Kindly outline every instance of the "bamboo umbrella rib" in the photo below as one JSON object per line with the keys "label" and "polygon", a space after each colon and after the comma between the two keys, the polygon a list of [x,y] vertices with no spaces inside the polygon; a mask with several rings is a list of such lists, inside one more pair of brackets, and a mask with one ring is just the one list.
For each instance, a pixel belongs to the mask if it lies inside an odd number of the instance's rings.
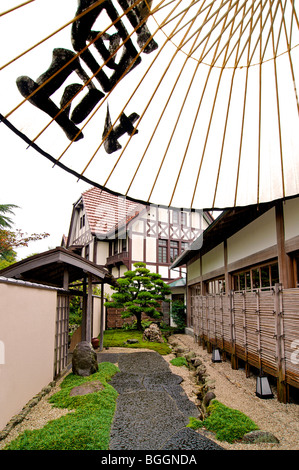
{"label": "bamboo umbrella rib", "polygon": [[[201,96],[198,107],[197,108],[196,114],[192,124],[191,132],[190,132],[187,144],[185,151],[184,158],[185,160],[193,134],[196,122],[197,122],[198,117],[201,106],[204,96],[211,72],[212,72],[212,68],[209,68],[204,87],[203,88]],[[214,58],[216,57],[217,51],[220,43],[220,39],[219,37],[215,52],[214,53]],[[225,25],[225,21],[223,27],[224,30]],[[191,206],[192,208],[192,204],[191,202]]]}
{"label": "bamboo umbrella rib", "polygon": [[279,33],[277,37],[277,43],[275,49],[275,57],[277,57],[279,44],[281,36],[282,30],[285,24],[285,13],[287,2],[287,0],[285,0],[284,7],[282,7],[281,0],[279,0],[278,4],[280,5],[282,13],[281,21],[279,31]]}
{"label": "bamboo umbrella rib", "polygon": [[25,2],[23,2],[23,3],[16,6],[12,8],[1,13],[0,12],[0,17],[12,12],[33,2],[36,0],[29,0]]}
{"label": "bamboo umbrella rib", "polygon": [[[258,46],[260,45],[259,56],[259,64],[262,63],[263,52],[262,51],[262,34],[266,23],[268,18],[270,15],[270,9],[272,5],[272,4],[275,0],[271,0],[272,3],[270,5],[268,12],[264,21],[263,23],[262,20],[262,12],[264,8],[261,7],[261,11],[257,19],[257,22],[259,19],[260,32],[255,44],[253,48],[252,54],[250,60],[250,64],[252,61],[252,59]],[[267,41],[268,42],[270,36],[269,34]]]}
{"label": "bamboo umbrella rib", "polygon": [[[218,14],[223,5],[219,7],[218,8],[216,11],[214,11],[211,17],[206,19],[202,24],[201,23],[200,29],[205,25],[216,15],[218,16]],[[209,5],[206,6],[202,11],[202,13],[211,6],[211,8],[214,4],[214,1],[212,0]],[[188,41],[191,40],[194,35],[196,35],[196,34],[198,30],[194,32],[190,38],[188,38]],[[224,5],[230,2],[231,0],[222,0],[222,4],[224,1]],[[158,21],[155,18],[154,16],[153,16],[155,20],[157,23],[158,25]],[[167,38],[167,35],[163,30],[162,28],[161,28],[164,33],[166,36]],[[182,47],[186,46],[185,45],[184,43]],[[190,6],[186,8],[189,9],[190,7]],[[208,33],[208,37],[210,34],[211,33]],[[171,38],[168,39],[171,41]],[[204,40],[201,42],[204,42],[205,38]],[[175,43],[174,46],[176,47]],[[236,0],[238,1],[240,0]]]}
{"label": "bamboo umbrella rib", "polygon": [[[205,151],[208,139],[212,118],[214,111],[217,96],[223,71],[223,69],[221,69],[220,75],[218,81],[214,98],[211,112],[208,127],[208,129],[206,133],[204,145],[203,149],[200,163],[194,187],[193,194],[191,202],[191,208],[193,205],[196,191],[199,178],[202,166],[205,153]],[[221,36],[220,34],[218,44],[214,54],[214,58],[216,57],[218,50],[218,46],[220,46]],[[222,27],[224,31],[226,24],[226,20]],[[195,122],[194,121],[194,125],[192,129],[192,134],[193,132],[195,124]],[[188,146],[190,142],[190,140],[189,139]],[[199,108],[198,111],[199,113]]]}
{"label": "bamboo umbrella rib", "polygon": [[[255,28],[257,25],[262,13],[260,12],[258,16],[255,21],[254,27],[251,30],[251,32],[246,41],[244,45],[238,60],[238,64],[240,61],[242,56],[245,51],[250,38],[252,33],[254,32]],[[236,43],[233,48],[229,55],[227,60],[229,60],[229,59],[232,54],[234,50],[237,46],[237,43]],[[251,22],[251,19],[249,19],[249,21],[248,21],[245,29],[244,30],[244,34],[247,27]],[[259,5],[258,5],[254,11],[253,10],[252,16],[254,16],[254,15],[257,10]],[[264,9],[267,4],[268,0],[266,0],[264,4],[263,9]],[[250,64],[253,65],[255,64],[251,64],[251,60],[250,59]],[[219,55],[223,52],[221,51]],[[273,1],[275,0],[271,0]]]}
{"label": "bamboo umbrella rib", "polygon": [[[136,124],[135,129],[137,128],[154,97],[166,74],[169,69],[171,64],[175,57],[178,52],[178,49],[177,49],[168,64],[164,72],[161,76],[159,81],[147,104],[144,109]],[[111,177],[116,167],[124,153],[135,131],[133,131],[133,132],[126,143],[120,155],[114,165],[105,183],[105,186]],[[159,52],[160,54],[167,43],[168,44],[169,40],[168,36],[167,38]],[[173,31],[171,36],[174,36],[176,33],[176,27]],[[180,21],[182,21],[185,15],[183,15],[177,26],[179,25]],[[148,69],[146,73],[143,77],[144,78],[146,74],[147,74],[149,69]],[[153,61],[154,62],[157,58],[158,54]],[[183,13],[187,14],[187,10]]]}
{"label": "bamboo umbrella rib", "polygon": [[[297,25],[298,30],[299,28],[299,22],[297,14],[294,3],[294,0],[290,0],[292,4],[293,7],[292,12],[293,12],[292,19],[292,25],[293,23],[293,18],[295,18]],[[289,42],[291,45],[291,35],[290,38]],[[290,32],[291,34],[291,31]]]}
{"label": "bamboo umbrella rib", "polygon": [[[214,194],[213,203],[213,208],[215,205],[215,203],[218,186],[219,182],[219,178],[221,169],[223,154],[225,140],[227,127],[230,108],[232,93],[233,88],[236,69],[237,64],[237,60],[240,44],[240,39],[242,35],[242,30],[243,24],[242,24],[240,29],[240,33],[237,50],[236,53],[235,65],[232,76],[230,89],[228,103],[226,115],[225,124],[223,135],[220,157],[217,175]],[[244,5],[244,9],[245,11],[245,7]]]}
{"label": "bamboo umbrella rib", "polygon": [[[161,48],[146,72],[142,78],[139,82],[131,96],[128,100],[126,104],[115,120],[110,129],[105,136],[96,150],[83,170],[81,174],[83,175],[86,170],[92,161],[98,151],[111,132],[114,126],[124,110],[138,89],[145,76],[146,76],[153,64],[157,59],[163,48],[167,43],[169,41],[166,41],[162,48]],[[112,89],[105,97],[98,107],[94,111],[78,133],[79,134],[90,121],[91,119],[98,110],[101,107],[117,85],[117,83]],[[145,48],[151,38],[149,39],[135,58],[133,61],[134,63]],[[60,156],[59,159],[63,156],[73,142],[73,140],[63,152]],[[129,66],[119,79],[119,81],[125,76],[128,71],[130,67]],[[177,7],[180,2],[174,7],[171,13],[168,14],[166,18],[168,18]],[[161,26],[160,25],[151,37],[155,36]],[[75,140],[77,136],[75,136]],[[177,34],[177,32],[174,33]],[[195,0],[198,1],[200,0]]]}
{"label": "bamboo umbrella rib", "polygon": [[98,6],[106,0],[98,0],[96,3],[89,7],[81,13],[65,24],[46,37],[18,55],[5,64],[1,66],[0,67],[0,71],[2,70],[14,62],[33,50],[54,36],[73,23]]}
{"label": "bamboo umbrella rib", "polygon": [[259,106],[258,127],[258,158],[257,179],[257,204],[259,204],[259,200],[260,180],[260,166],[261,144],[261,110],[262,88],[262,64],[261,60],[262,48],[262,18],[260,15],[260,36],[259,40],[260,46],[260,54],[259,75]]}
{"label": "bamboo umbrella rib", "polygon": [[293,85],[294,89],[294,93],[296,102],[298,113],[299,115],[299,105],[298,98],[296,90],[296,82],[294,73],[294,69],[291,56],[291,47],[287,32],[287,30],[284,17],[283,18],[283,22],[285,34],[285,38],[287,43],[287,50],[288,54],[289,62],[292,78]]}
{"label": "bamboo umbrella rib", "polygon": [[[150,199],[158,178],[159,176],[167,154],[175,132],[183,110],[185,104],[197,72],[201,61],[197,61],[197,64],[190,81],[189,86],[185,95],[183,103],[180,110],[175,124],[173,128],[171,136],[167,144],[167,146],[154,181],[149,195],[148,200]],[[186,153],[185,152],[180,168],[178,175],[169,205],[171,206],[175,190],[182,170],[183,164],[185,160]],[[209,36],[206,40],[206,45],[204,46],[204,50],[209,40]],[[186,61],[187,63],[188,58],[187,56]],[[216,15],[214,22],[217,18]],[[200,29],[198,33],[200,35]],[[195,37],[195,42],[197,39]],[[212,4],[211,7],[212,9]]]}
{"label": "bamboo umbrella rib", "polygon": [[[285,197],[285,189],[284,174],[283,153],[282,141],[281,126],[280,110],[279,95],[278,86],[277,69],[275,52],[274,35],[273,28],[272,30],[272,41],[274,57],[273,65],[274,65],[275,88],[276,94],[277,116],[278,122],[279,137],[280,153],[281,170],[282,188],[283,197]],[[281,4],[281,0],[279,0],[280,5]]]}
{"label": "bamboo umbrella rib", "polygon": [[[264,58],[268,44],[269,41],[271,36],[273,33],[273,27],[275,20],[279,7],[279,2],[280,1],[276,2],[276,6],[275,11],[273,16],[272,13],[272,9],[273,1],[271,5],[270,3],[269,9],[269,13],[271,20],[269,27],[269,31],[268,34],[264,47],[264,51],[262,54],[262,56],[261,61],[264,62]],[[279,30],[279,34],[277,36],[277,48],[278,48],[280,37],[282,25],[282,20],[280,26]],[[273,56],[276,57],[276,52],[277,51],[273,50]]]}
{"label": "bamboo umbrella rib", "polygon": [[[205,40],[207,36],[210,36],[211,34],[223,21],[225,18],[225,23],[226,23],[228,15],[233,9],[233,7],[237,6],[240,0],[236,0],[231,6],[232,0],[230,0],[230,4],[228,9],[213,26],[210,30],[199,43],[196,47],[192,52],[193,53],[198,49]],[[219,36],[215,38],[214,42],[206,53],[206,56],[213,49],[214,45],[218,42],[220,35],[217,35]],[[233,17],[226,26],[223,32],[228,28],[232,21],[234,21]],[[243,4],[241,6],[239,11],[241,11],[242,7],[245,5],[247,0],[245,0]],[[220,6],[217,11],[224,7]],[[214,59],[213,61],[213,65],[210,66],[214,66],[215,60]],[[211,17],[212,18],[216,12],[215,11]],[[190,39],[192,38],[188,38],[188,42]],[[184,43],[182,47],[185,45]]]}
{"label": "bamboo umbrella rib", "polygon": [[[240,166],[241,162],[241,157],[243,140],[244,126],[245,116],[246,104],[247,96],[248,84],[249,64],[249,60],[251,44],[251,40],[249,40],[248,48],[247,61],[246,71],[245,86],[244,94],[243,109],[242,117],[241,132],[239,150],[238,163],[237,168],[236,181],[235,192],[234,205],[236,205],[237,196],[239,179]],[[249,38],[251,38],[252,25],[253,15],[251,17],[250,33]],[[255,0],[252,0],[252,11],[253,9],[253,5]]]}
{"label": "bamboo umbrella rib", "polygon": [[[119,115],[111,126],[110,130],[107,133],[94,153],[82,172],[83,175],[86,170],[88,166],[89,166],[96,154],[99,150],[104,141],[108,136],[122,113],[134,95],[152,66],[157,59],[160,54],[165,46],[168,42],[168,38],[163,45],[159,50],[158,53],[155,57],[145,73],[141,79],[125,105]],[[123,153],[124,152],[122,152],[114,166],[110,176],[114,170],[117,164]],[[113,90],[113,88],[106,96],[103,101],[105,101]],[[154,36],[158,31],[161,26],[159,26],[152,36]],[[180,2],[173,8],[176,9]],[[136,128],[140,120],[136,123],[135,130]],[[141,54],[142,50],[147,46],[145,45],[140,52]],[[120,79],[121,81],[122,77],[127,73],[125,72]],[[178,24],[182,21],[183,17],[182,17]],[[97,109],[96,110],[104,103],[101,103]],[[166,18],[167,18],[172,12],[168,14]],[[176,34],[175,29],[174,30],[174,34]],[[138,56],[134,59],[136,60]]]}
{"label": "bamboo umbrella rib", "polygon": [[[81,88],[59,111],[50,121],[38,134],[32,141],[33,143],[57,118],[72,102],[79,94],[83,89],[87,87],[92,80],[102,69],[109,61],[113,57],[117,54],[117,53],[136,31],[139,27],[147,21],[147,18],[144,18],[124,40],[119,45],[109,57],[104,62],[96,72],[90,76],[88,80],[83,84]],[[43,84],[27,97],[27,100],[37,92],[41,88],[47,83],[51,80],[74,60],[78,57],[93,44],[112,26],[119,21],[119,19],[126,15],[130,11],[138,4],[140,0],[136,0],[123,14],[106,27],[106,29],[100,32],[81,50],[69,61],[54,74],[48,79]],[[121,78],[127,73],[132,66],[131,63],[126,69]],[[82,131],[81,129],[72,140],[71,144],[75,141],[78,136]],[[142,49],[143,50],[153,37],[151,35]],[[97,111],[102,106],[103,102],[101,102],[100,106],[95,110]],[[137,56],[133,62],[135,62],[139,56],[142,50]],[[95,113],[93,113],[88,122],[93,117]],[[161,4],[162,3],[166,0],[162,0]],[[107,100],[105,98],[104,102]]]}
{"label": "bamboo umbrella rib", "polygon": [[[173,93],[175,89],[183,71],[188,60],[187,56],[183,64],[174,84],[162,111],[151,136],[147,145],[140,161],[137,167],[133,177],[127,189],[125,194],[127,195],[136,176],[138,172],[142,162],[143,161],[147,151],[153,139],[157,129],[159,125]],[[196,18],[194,18],[194,20],[192,24],[190,24],[189,28],[185,34],[186,36],[193,25]],[[204,2],[200,7],[198,13],[200,12],[204,4]],[[186,101],[188,92],[185,95],[184,101]],[[199,30],[198,35],[201,34]],[[181,112],[182,110],[182,105],[180,111]],[[212,5],[210,5],[210,8],[212,8]],[[163,162],[164,158],[163,158],[161,163]],[[157,178],[157,176],[156,175],[155,182]],[[198,38],[195,38],[195,42],[196,40]],[[192,85],[189,85],[189,89],[190,87]],[[170,143],[169,141],[168,146]],[[160,167],[161,169],[161,164]]]}

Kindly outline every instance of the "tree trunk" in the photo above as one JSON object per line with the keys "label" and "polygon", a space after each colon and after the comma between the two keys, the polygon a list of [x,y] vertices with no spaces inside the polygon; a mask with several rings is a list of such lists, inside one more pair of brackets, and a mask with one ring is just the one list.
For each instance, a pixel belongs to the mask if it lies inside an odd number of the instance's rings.
{"label": "tree trunk", "polygon": [[142,314],[138,314],[138,316],[136,313],[135,317],[136,315],[137,323],[137,330],[141,331],[143,330],[141,320]]}

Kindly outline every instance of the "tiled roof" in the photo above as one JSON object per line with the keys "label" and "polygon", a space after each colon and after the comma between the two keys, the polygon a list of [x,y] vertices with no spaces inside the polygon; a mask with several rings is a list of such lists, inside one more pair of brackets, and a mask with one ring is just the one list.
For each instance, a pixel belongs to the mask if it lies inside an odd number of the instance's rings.
{"label": "tiled roof", "polygon": [[129,200],[124,197],[119,197],[104,191],[98,188],[94,187],[82,194],[82,198],[91,232],[97,234],[106,234],[120,226],[127,223],[145,208],[145,206]]}

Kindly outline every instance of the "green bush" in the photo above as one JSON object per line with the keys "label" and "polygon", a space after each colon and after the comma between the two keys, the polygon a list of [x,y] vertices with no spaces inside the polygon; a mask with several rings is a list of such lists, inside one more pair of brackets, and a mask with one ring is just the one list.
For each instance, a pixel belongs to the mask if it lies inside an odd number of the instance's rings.
{"label": "green bush", "polygon": [[186,325],[186,307],[182,302],[178,301],[175,301],[172,303],[170,315],[179,331],[185,330],[184,329]]}
{"label": "green bush", "polygon": [[[73,411],[55,420],[49,421],[43,428],[34,430],[28,430],[19,435],[17,438],[6,446],[4,450],[105,450],[109,449],[110,430],[116,406],[117,391],[107,383],[115,373],[120,370],[113,364],[107,363],[100,363],[98,372],[87,377],[83,377],[77,376],[71,373],[65,378],[61,385],[61,390],[49,398],[49,402],[58,408],[66,408]],[[98,380],[104,385],[104,389],[96,392],[80,396],[70,396],[70,392],[72,388],[87,382]]]}
{"label": "green bush", "polygon": [[188,368],[188,363],[185,357],[177,357],[173,359],[169,362],[173,365],[176,366],[187,366]]}
{"label": "green bush", "polygon": [[213,400],[207,410],[209,414],[207,418],[202,422],[198,420],[190,418],[188,426],[194,429],[196,429],[203,426],[210,431],[214,432],[216,437],[220,441],[225,441],[229,443],[232,443],[236,441],[241,440],[244,435],[249,432],[258,429],[258,426],[248,417],[243,413],[237,410],[228,407],[216,400]]}

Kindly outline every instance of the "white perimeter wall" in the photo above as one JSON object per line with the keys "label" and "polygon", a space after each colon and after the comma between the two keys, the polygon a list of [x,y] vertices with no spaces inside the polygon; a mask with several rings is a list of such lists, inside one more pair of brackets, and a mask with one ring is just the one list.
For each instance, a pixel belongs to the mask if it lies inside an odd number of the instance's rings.
{"label": "white perimeter wall", "polygon": [[53,380],[56,307],[57,291],[40,288],[23,286],[0,282],[0,419],[0,430],[2,430],[13,416],[19,413],[29,400]]}

